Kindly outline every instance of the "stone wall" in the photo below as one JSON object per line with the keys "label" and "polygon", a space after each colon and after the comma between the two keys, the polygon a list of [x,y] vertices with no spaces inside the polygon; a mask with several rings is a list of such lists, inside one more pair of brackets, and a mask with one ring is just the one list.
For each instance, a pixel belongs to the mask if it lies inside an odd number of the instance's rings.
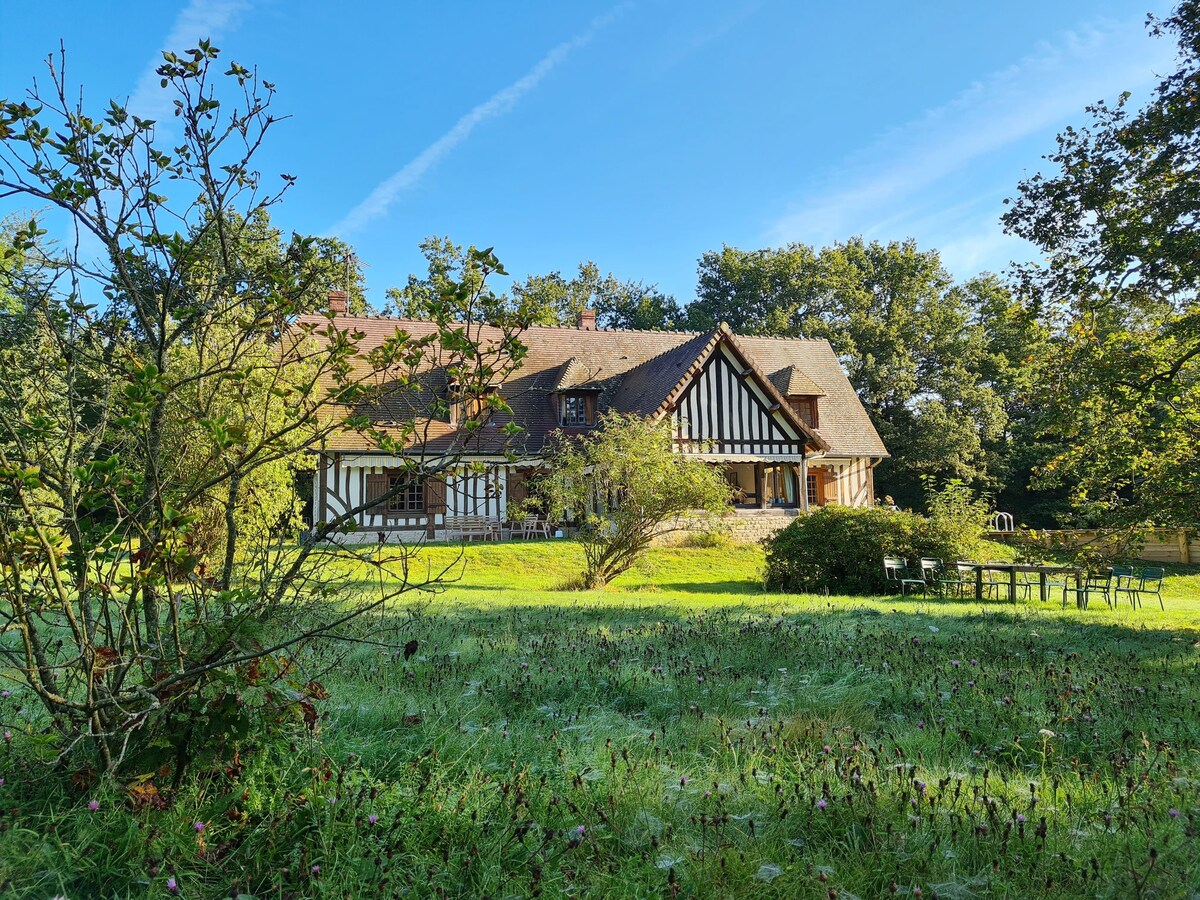
{"label": "stone wall", "polygon": [[[796,510],[768,509],[764,510],[744,510],[724,516],[720,521],[719,530],[731,540],[737,543],[756,543],[780,530],[794,520],[800,513]],[[697,521],[695,526],[685,531],[672,533],[654,543],[666,546],[676,545],[686,542],[691,535],[712,531],[711,523]]]}

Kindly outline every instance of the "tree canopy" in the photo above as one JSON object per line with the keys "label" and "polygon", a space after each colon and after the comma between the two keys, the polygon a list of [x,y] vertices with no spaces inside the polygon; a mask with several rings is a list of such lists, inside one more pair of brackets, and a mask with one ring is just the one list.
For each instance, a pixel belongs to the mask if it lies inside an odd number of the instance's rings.
{"label": "tree canopy", "polygon": [[1160,82],[1142,109],[1130,109],[1128,94],[1087,107],[1088,124],[1064,130],[1048,159],[1055,171],[1023,180],[1003,222],[1008,230],[1038,245],[1046,260],[1016,268],[1018,289],[1054,328],[1057,336],[1041,389],[1045,406],[1042,428],[1060,447],[1039,469],[1041,483],[1070,487],[1075,504],[1086,519],[1109,524],[1196,524],[1200,513],[1200,235],[1197,228],[1200,193],[1200,2],[1185,0],[1167,19],[1150,19],[1154,36],[1174,36],[1180,45],[1177,69]]}

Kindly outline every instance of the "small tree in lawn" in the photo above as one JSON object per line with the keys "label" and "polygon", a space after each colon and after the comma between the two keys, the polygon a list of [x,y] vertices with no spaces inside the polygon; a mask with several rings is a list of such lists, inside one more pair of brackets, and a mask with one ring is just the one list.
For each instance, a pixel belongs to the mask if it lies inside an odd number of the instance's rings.
{"label": "small tree in lawn", "polygon": [[595,432],[580,438],[561,437],[547,466],[551,473],[542,483],[541,498],[552,520],[577,520],[586,564],[581,583],[588,588],[601,587],[630,568],[658,536],[695,526],[697,516],[715,516],[728,507],[731,490],[719,469],[696,458],[673,451],[671,423],[610,412],[602,416]]}

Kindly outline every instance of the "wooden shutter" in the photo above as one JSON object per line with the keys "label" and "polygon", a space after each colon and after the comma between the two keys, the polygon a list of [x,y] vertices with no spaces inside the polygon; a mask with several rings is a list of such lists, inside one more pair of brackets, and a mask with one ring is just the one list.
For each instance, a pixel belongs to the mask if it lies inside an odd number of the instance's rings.
{"label": "wooden shutter", "polygon": [[429,514],[444,512],[446,507],[446,485],[444,479],[437,477],[430,477],[425,479],[424,486],[425,512]]}
{"label": "wooden shutter", "polygon": [[387,493],[389,480],[387,474],[378,474],[368,473],[366,477],[366,500],[373,505],[378,504],[381,498]]}
{"label": "wooden shutter", "polygon": [[507,496],[506,501],[509,508],[524,502],[528,497],[528,491],[527,474],[525,470],[512,469],[507,476]]}
{"label": "wooden shutter", "polygon": [[584,396],[585,425],[595,425],[596,409],[596,398],[595,394],[589,393]]}
{"label": "wooden shutter", "polygon": [[832,503],[836,503],[837,498],[836,481],[836,477],[832,471],[822,470],[819,474],[819,483],[818,481],[820,501],[822,506]]}

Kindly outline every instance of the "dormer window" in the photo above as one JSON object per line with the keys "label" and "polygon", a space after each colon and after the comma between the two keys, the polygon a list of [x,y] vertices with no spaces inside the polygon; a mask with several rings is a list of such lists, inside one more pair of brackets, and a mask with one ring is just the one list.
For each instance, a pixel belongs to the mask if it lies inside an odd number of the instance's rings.
{"label": "dormer window", "polygon": [[819,428],[819,419],[818,400],[817,396],[807,395],[790,395],[788,399],[789,404],[805,424],[814,429]]}
{"label": "dormer window", "polygon": [[595,394],[591,392],[568,392],[560,396],[560,424],[565,427],[587,427],[593,425],[595,420]]}
{"label": "dormer window", "polygon": [[449,417],[451,426],[457,426],[469,421],[483,422],[488,418],[491,408],[491,398],[497,394],[495,387],[484,387],[480,393],[467,393],[459,389],[457,382],[451,382],[449,386]]}

